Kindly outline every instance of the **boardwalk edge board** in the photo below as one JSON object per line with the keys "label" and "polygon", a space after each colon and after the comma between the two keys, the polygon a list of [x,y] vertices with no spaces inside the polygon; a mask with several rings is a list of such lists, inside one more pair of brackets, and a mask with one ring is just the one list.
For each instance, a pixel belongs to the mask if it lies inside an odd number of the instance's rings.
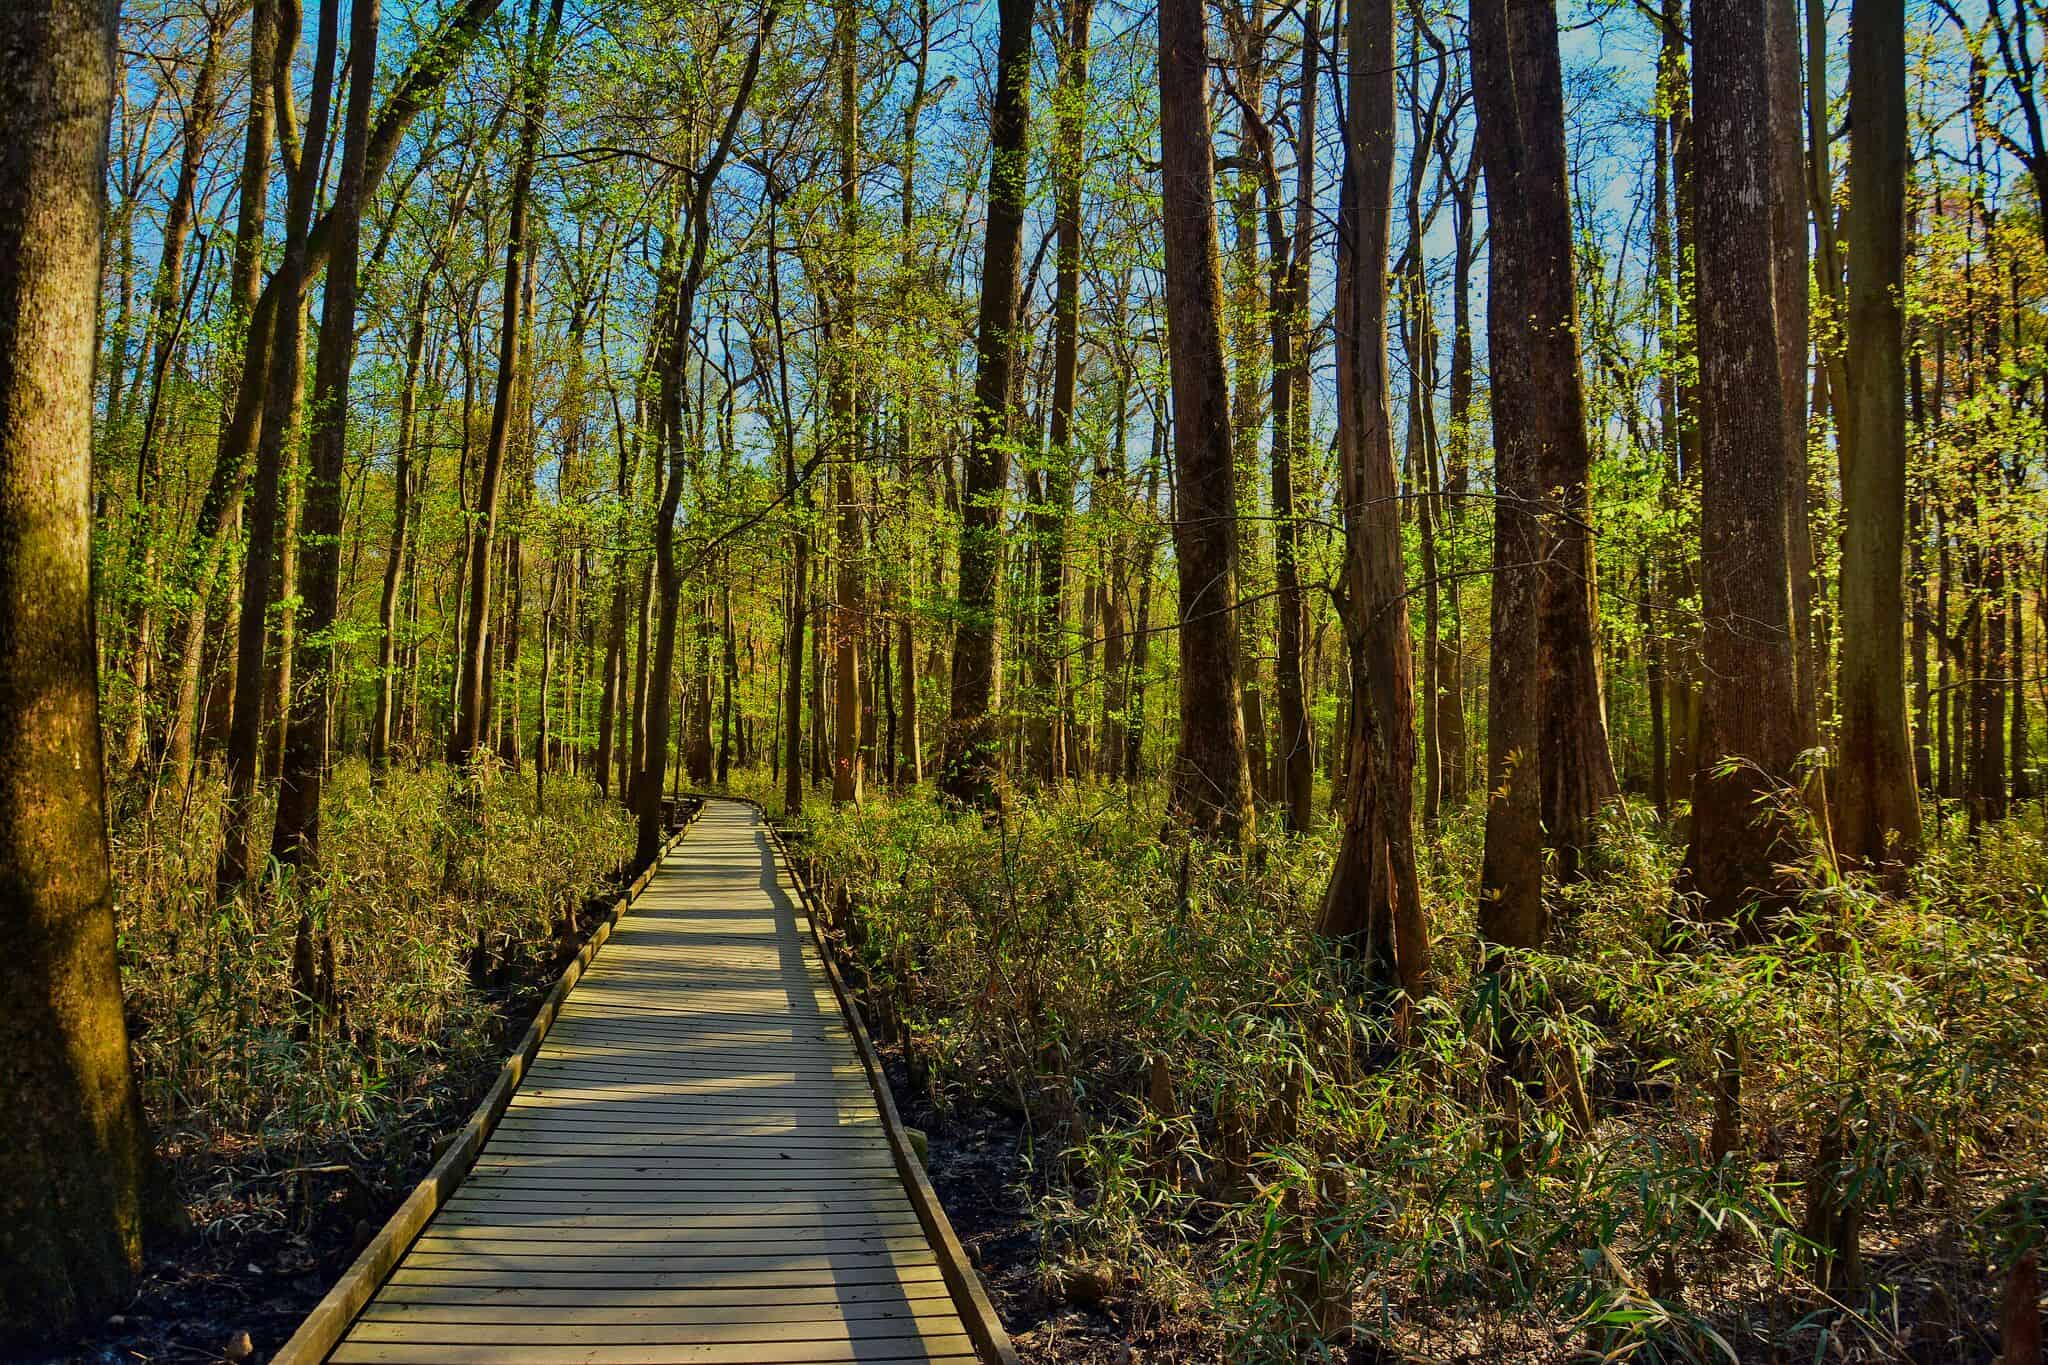
{"label": "boardwalk edge board", "polygon": [[575,985],[625,914],[658,872],[669,853],[683,840],[702,807],[701,803],[665,841],[652,861],[631,883],[543,999],[517,1048],[504,1062],[494,1082],[438,1160],[274,1356],[270,1365],[319,1365],[340,1342],[352,1324],[406,1254],[422,1230],[460,1186],[503,1114]]}
{"label": "boardwalk edge board", "polygon": [[824,927],[829,919],[797,861],[761,804],[746,798],[731,797],[760,811],[765,830],[804,906],[821,959],[851,1033],[870,1086],[873,1090],[895,1165],[934,1252],[945,1283],[980,1358],[989,1365],[1019,1365],[1016,1352],[907,1135],[886,1076],[855,999],[840,972]]}

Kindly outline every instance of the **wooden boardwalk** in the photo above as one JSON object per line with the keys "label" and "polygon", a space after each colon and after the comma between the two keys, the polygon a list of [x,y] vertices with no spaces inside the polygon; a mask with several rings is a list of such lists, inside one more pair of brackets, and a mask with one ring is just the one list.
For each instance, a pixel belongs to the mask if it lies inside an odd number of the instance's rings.
{"label": "wooden boardwalk", "polygon": [[329,1358],[337,1362],[617,1363],[974,1361],[975,1348],[894,1160],[874,1093],[824,967],[758,812],[737,802],[713,800],[640,897],[573,992],[471,1173],[426,1228]]}

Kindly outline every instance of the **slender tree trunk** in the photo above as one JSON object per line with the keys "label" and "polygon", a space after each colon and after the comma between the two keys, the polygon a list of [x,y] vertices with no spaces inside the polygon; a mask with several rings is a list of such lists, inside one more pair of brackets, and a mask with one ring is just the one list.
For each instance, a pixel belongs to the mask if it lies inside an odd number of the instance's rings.
{"label": "slender tree trunk", "polygon": [[1350,662],[1349,779],[1343,809],[1343,837],[1321,907],[1317,930],[1340,941],[1382,979],[1416,1000],[1430,990],[1430,947],[1416,869],[1412,830],[1415,753],[1414,675],[1388,381],[1387,264],[1395,157],[1394,0],[1354,0],[1349,12],[1345,171],[1340,199],[1337,314],[1339,437],[1345,539],[1343,621]]}
{"label": "slender tree trunk", "polygon": [[91,0],[54,0],[0,11],[0,299],[0,921],[8,946],[0,976],[9,1004],[0,1014],[0,1259],[0,1343],[35,1354],[126,1303],[141,1267],[150,1151],[130,1057],[117,968],[101,739],[90,556],[94,345],[115,55],[115,9]]}
{"label": "slender tree trunk", "polygon": [[1275,251],[1272,266],[1272,498],[1275,535],[1277,741],[1273,764],[1284,827],[1301,834],[1313,824],[1314,741],[1310,731],[1303,668],[1305,609],[1299,567],[1301,533],[1296,506],[1297,469],[1309,463],[1311,432],[1308,377],[1309,319],[1308,276],[1315,224],[1314,181],[1320,23],[1318,0],[1307,0],[1303,13],[1302,60],[1295,133],[1296,185],[1292,233],[1285,252]]}
{"label": "slender tree trunk", "polygon": [[426,310],[430,294],[429,278],[423,272],[409,325],[404,374],[400,393],[397,447],[394,456],[394,508],[379,606],[378,669],[375,708],[371,731],[371,763],[373,772],[383,772],[389,762],[396,682],[397,609],[403,582],[412,495],[411,453],[415,437],[419,377],[424,355]]}
{"label": "slender tree trunk", "polygon": [[1907,491],[1906,406],[1903,325],[1906,128],[1904,21],[1901,0],[1857,0],[1850,55],[1851,120],[1847,364],[1856,448],[1842,460],[1843,541],[1840,579],[1841,642],[1837,690],[1840,715],[1834,829],[1839,854],[1864,866],[1913,861],[1919,853],[1921,833],[1903,665],[1904,607],[1902,573]]}
{"label": "slender tree trunk", "polygon": [[721,584],[720,595],[722,614],[722,652],[719,739],[717,752],[716,779],[721,789],[726,785],[730,773],[733,737],[733,689],[737,663],[732,611],[729,568],[725,582]]}
{"label": "slender tree trunk", "polygon": [[[1449,438],[1446,444],[1444,524],[1455,546],[1465,521],[1472,454],[1474,365],[1470,283],[1477,256],[1475,193],[1482,166],[1476,144],[1460,177],[1453,182],[1453,326],[1448,376]],[[1472,762],[1465,704],[1461,592],[1456,576],[1449,587],[1454,623],[1443,666],[1438,670],[1444,687],[1437,712],[1444,737],[1446,764],[1444,800],[1458,806],[1467,800]],[[1463,568],[1462,553],[1452,556],[1453,571]]]}
{"label": "slender tree trunk", "polygon": [[[200,509],[194,543],[186,557],[183,580],[192,602],[179,624],[171,653],[177,660],[177,691],[168,725],[167,761],[171,792],[182,801],[191,778],[197,739],[210,602],[215,594],[224,545],[241,514],[247,458],[259,409],[245,401],[261,388],[244,382],[245,393],[232,402],[217,444],[215,465]],[[267,367],[270,335],[252,324],[260,292],[272,132],[271,102],[257,98],[251,101],[245,130],[236,234],[230,270],[229,327],[241,350],[245,374],[261,374]],[[252,86],[265,84],[274,68],[277,36],[273,0],[255,0],[251,14],[249,77]]]}
{"label": "slender tree trunk", "polygon": [[859,175],[860,104],[857,79],[859,12],[853,0],[836,0],[834,40],[839,92],[836,126],[840,197],[838,206],[839,260],[831,271],[834,289],[826,340],[832,351],[827,386],[829,437],[834,453],[834,496],[837,512],[835,610],[833,615],[835,740],[832,792],[834,804],[861,801],[866,767],[861,740],[864,672],[860,646],[866,630],[862,508],[855,488],[863,441],[855,397],[856,321],[854,317],[857,267],[854,258],[860,216]]}
{"label": "slender tree trunk", "polygon": [[1800,0],[1767,0],[1770,102],[1768,118],[1772,161],[1772,226],[1774,257],[1774,289],[1786,459],[1789,574],[1796,645],[1796,689],[1802,745],[1818,744],[1820,679],[1815,633],[1814,561],[1809,509],[1807,378],[1809,347],[1807,164],[1804,146]]}
{"label": "slender tree trunk", "polygon": [[1038,551],[1037,628],[1032,654],[1033,708],[1031,723],[1032,769],[1041,781],[1054,784],[1063,779],[1066,730],[1072,723],[1058,682],[1067,635],[1063,618],[1068,532],[1077,455],[1073,434],[1079,355],[1081,250],[1081,183],[1085,166],[1085,107],[1093,0],[1063,0],[1065,28],[1060,51],[1060,90],[1056,99],[1055,164],[1055,216],[1056,256],[1052,370],[1053,386],[1045,481],[1035,540]]}
{"label": "slender tree trunk", "polygon": [[[351,9],[349,94],[335,204],[337,239],[323,295],[323,311],[314,388],[314,418],[300,547],[306,615],[296,634],[298,688],[294,697],[280,772],[280,792],[271,853],[284,866],[314,869],[320,862],[320,804],[328,758],[331,680],[335,659],[333,633],[340,610],[340,564],[349,383],[354,362],[362,176],[369,124],[381,10],[380,0],[353,0]],[[338,0],[325,0],[322,24],[331,29]]]}
{"label": "slender tree trunk", "polygon": [[528,17],[526,69],[521,78],[522,123],[509,200],[507,236],[504,259],[498,363],[490,428],[481,469],[469,551],[469,598],[461,666],[457,723],[451,758],[458,766],[471,763],[477,750],[488,745],[490,664],[487,644],[493,611],[493,556],[501,498],[500,488],[515,408],[514,387],[521,363],[531,189],[544,110],[546,73],[559,29],[564,0],[551,0],[544,33],[539,21],[539,0],[532,0]]}
{"label": "slender tree trunk", "polygon": [[[1258,214],[1259,176],[1247,165],[1238,168],[1227,203],[1232,232],[1231,252],[1223,264],[1223,313],[1227,368],[1232,384],[1231,424],[1237,488],[1241,503],[1236,521],[1238,591],[1235,612],[1247,769],[1254,799],[1266,794],[1269,785],[1266,698],[1261,676],[1261,657],[1266,641],[1261,600],[1264,523],[1258,512],[1261,376],[1267,377],[1267,329],[1260,326],[1261,272]],[[1266,78],[1266,0],[1239,0],[1228,7],[1225,63],[1234,76],[1239,148],[1259,148],[1270,158],[1272,137],[1264,110]]]}
{"label": "slender tree trunk", "polygon": [[153,288],[144,351],[149,363],[149,393],[137,452],[136,515],[130,558],[135,601],[128,646],[130,680],[134,701],[118,764],[125,771],[147,758],[148,695],[154,659],[157,616],[156,585],[159,487],[158,456],[164,392],[182,333],[191,296],[185,282],[185,258],[192,227],[199,173],[218,108],[218,73],[225,23],[208,19],[206,45],[186,103],[179,170],[162,228],[163,247]]}
{"label": "slender tree trunk", "polygon": [[1216,228],[1212,145],[1207,102],[1208,52],[1205,9],[1200,0],[1160,0],[1159,13],[1166,298],[1174,414],[1175,498],[1174,536],[1179,588],[1181,724],[1171,789],[1172,815],[1202,834],[1235,840],[1250,836],[1254,823],[1240,694],[1237,628],[1237,507],[1236,470],[1221,327],[1221,282]]}
{"label": "slender tree trunk", "polygon": [[[1912,595],[1909,615],[1913,702],[1913,744],[1916,785],[1922,793],[1933,790],[1933,758],[1931,740],[1934,734],[1927,654],[1930,640],[1927,571],[1925,552],[1927,516],[1925,487],[1914,488],[1909,480],[1907,542],[1909,549],[1908,584]],[[1911,359],[1910,378],[1913,439],[1925,441],[1926,423],[1923,367],[1918,347],[1910,347]]]}
{"label": "slender tree trunk", "polygon": [[690,350],[696,295],[705,273],[712,227],[711,202],[740,123],[749,103],[765,46],[779,11],[774,0],[769,0],[761,14],[722,124],[705,159],[690,179],[690,197],[684,219],[689,231],[689,254],[682,264],[668,319],[670,354],[659,367],[664,392],[662,424],[669,443],[669,470],[660,501],[655,540],[659,617],[647,718],[641,789],[637,804],[637,861],[650,864],[661,850],[662,774],[668,752],[680,579],[675,557],[675,525],[682,481],[688,470],[681,409]]}
{"label": "slender tree trunk", "polygon": [[795,436],[788,370],[788,355],[781,300],[777,238],[780,201],[770,201],[766,271],[773,320],[779,414],[776,434],[780,449],[785,500],[795,517],[791,535],[792,562],[790,607],[784,653],[786,674],[783,697],[784,759],[784,817],[793,821],[801,816],[804,800],[802,757],[805,638],[808,609],[808,571],[809,535],[806,523],[807,501],[799,477],[794,450]]}
{"label": "slender tree trunk", "polygon": [[[1125,783],[1135,783],[1142,774],[1146,721],[1146,695],[1149,676],[1153,583],[1159,540],[1148,523],[1142,533],[1135,630],[1130,671],[1135,683],[1127,690],[1131,698],[1130,715],[1126,728],[1123,768]],[[1164,425],[1155,421],[1152,457],[1148,464],[1145,504],[1148,521],[1158,515],[1158,488],[1165,447]]]}
{"label": "slender tree trunk", "polygon": [[997,79],[990,121],[991,159],[976,348],[977,358],[972,437],[966,459],[960,503],[959,614],[952,660],[951,705],[940,777],[941,790],[953,800],[989,810],[1001,804],[1002,750],[996,730],[999,660],[997,599],[1002,557],[1002,514],[1009,475],[1010,396],[1016,355],[1023,229],[1028,193],[1029,147],[1029,94],[1034,0],[998,0]]}
{"label": "slender tree trunk", "polygon": [[[332,88],[335,38],[331,0],[323,0],[320,49],[316,54],[308,118],[288,196],[286,239],[283,258],[270,289],[275,291],[268,385],[265,393],[242,587],[235,705],[227,758],[228,788],[223,844],[216,879],[218,896],[226,900],[252,875],[262,851],[255,834],[255,808],[264,758],[266,684],[275,679],[265,665],[273,578],[283,567],[290,545],[280,554],[280,532],[290,513],[283,496],[284,470],[298,425],[303,369],[304,286],[308,270],[308,242]],[[277,79],[289,72],[298,29],[296,6],[283,6],[277,48]]]}
{"label": "slender tree trunk", "polygon": [[[913,278],[917,267],[918,244],[915,234],[915,176],[917,171],[919,118],[926,99],[932,20],[929,0],[918,0],[918,48],[914,89],[905,109],[900,206],[900,229],[903,241],[901,267],[905,279]],[[894,775],[901,784],[913,787],[923,780],[922,738],[913,613],[906,607],[897,623],[897,667],[901,704],[901,767]],[[898,416],[900,476],[906,515],[915,509],[915,488],[912,475],[912,414],[906,404]],[[906,565],[906,574],[915,572]]]}

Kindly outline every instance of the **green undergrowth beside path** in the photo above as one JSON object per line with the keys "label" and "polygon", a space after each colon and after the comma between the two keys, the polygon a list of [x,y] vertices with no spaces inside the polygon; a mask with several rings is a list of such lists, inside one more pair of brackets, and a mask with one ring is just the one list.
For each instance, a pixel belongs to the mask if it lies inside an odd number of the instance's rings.
{"label": "green undergrowth beside path", "polygon": [[[1666,923],[1677,850],[1643,822],[1619,818],[1603,833],[1603,865],[1562,904],[1554,952],[1521,958],[1500,978],[1478,973],[1474,910],[1480,827],[1463,813],[1425,839],[1424,874],[1441,987],[1402,1036],[1311,932],[1333,849],[1330,835],[1267,838],[1248,854],[1162,844],[1160,811],[1092,786],[1022,803],[994,824],[951,816],[926,797],[877,794],[859,808],[813,804],[803,843],[828,901],[853,908],[839,930],[868,1015],[942,1113],[999,1110],[1024,1131],[1030,1214],[1044,1290],[1111,1283],[1140,1346],[1148,1324],[1199,1323],[1190,1359],[1296,1360],[1357,1334],[1424,1358],[1712,1360],[1790,1358],[1991,1359],[2005,1266],[2041,1237],[2048,1152],[2048,847],[2038,813],[1936,849],[1900,900],[1818,874],[1807,911],[1756,947],[1689,943]],[[1863,1212],[1861,1286],[1819,1292],[1804,1204],[1817,1170]],[[1496,1062],[1501,1037],[1524,1040],[1514,1077]],[[1820,1167],[1826,1132],[1841,1159]]]}
{"label": "green undergrowth beside path", "polygon": [[[221,791],[216,783],[195,789],[194,802],[114,831],[122,976],[146,1109],[201,1234],[306,1228],[323,1198],[375,1222],[380,1191],[422,1163],[440,1131],[464,1115],[588,920],[583,912],[616,896],[634,839],[626,813],[578,778],[550,774],[544,811],[535,811],[532,777],[499,772],[482,777],[473,816],[446,769],[395,769],[373,789],[367,765],[355,760],[339,766],[326,794],[321,869],[304,880],[216,906],[212,895]],[[325,1005],[310,1002],[292,984],[302,906],[334,947],[315,956]]]}

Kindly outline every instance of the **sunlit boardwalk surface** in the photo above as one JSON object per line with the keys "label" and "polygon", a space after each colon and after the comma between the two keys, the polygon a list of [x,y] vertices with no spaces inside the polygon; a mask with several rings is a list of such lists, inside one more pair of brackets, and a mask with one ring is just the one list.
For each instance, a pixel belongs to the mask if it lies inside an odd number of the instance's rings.
{"label": "sunlit boardwalk surface", "polygon": [[478,1162],[333,1352],[334,1362],[598,1362],[603,1363],[972,1361],[976,1353],[892,1159],[881,1117],[825,970],[757,812],[741,803],[711,800],[576,987]]}

